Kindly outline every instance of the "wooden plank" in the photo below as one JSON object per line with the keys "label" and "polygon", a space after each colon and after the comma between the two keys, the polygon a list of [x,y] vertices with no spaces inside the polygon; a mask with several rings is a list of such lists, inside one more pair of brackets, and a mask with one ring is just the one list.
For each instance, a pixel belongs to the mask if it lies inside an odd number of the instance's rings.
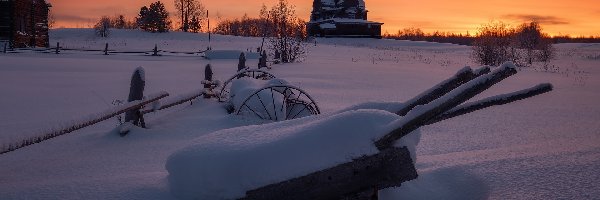
{"label": "wooden plank", "polygon": [[472,112],[493,106],[506,104],[521,100],[549,92],[553,90],[553,86],[548,83],[540,84],[534,87],[530,88],[507,94],[498,95],[490,97],[474,102],[465,104],[454,108],[447,112],[446,112],[427,122],[426,125],[428,125]]}
{"label": "wooden plank", "polygon": [[198,97],[203,95],[203,91],[201,90],[196,92],[195,92],[185,96],[183,96],[176,100],[171,101],[157,109],[151,109],[142,111],[142,114],[146,114],[169,108],[174,106],[182,104],[188,102],[190,102]]}
{"label": "wooden plank", "polygon": [[[134,72],[131,79],[129,96],[128,97],[128,102],[130,102],[138,100],[142,100],[144,95],[143,96],[145,85],[145,73],[143,67],[138,67]],[[140,110],[131,110],[126,113],[125,118],[125,122],[130,122],[135,125],[145,128],[145,124],[143,114]]]}
{"label": "wooden plank", "polygon": [[402,109],[396,112],[397,115],[403,116],[407,114],[411,110],[417,106],[426,104],[446,94],[456,88],[469,81],[482,75],[490,72],[489,67],[484,67],[474,72],[471,68],[467,67],[460,70],[453,76],[437,84],[431,88],[411,99],[406,102],[406,106]]}
{"label": "wooden plank", "polygon": [[337,166],[300,177],[262,187],[254,190],[248,191],[244,200],[302,200],[309,199],[314,200],[337,199],[344,199],[367,190],[380,189],[400,186],[402,182],[417,178],[417,173],[409,152],[406,147],[398,148],[395,147],[384,150],[377,154],[358,158],[348,163],[341,164]]}
{"label": "wooden plank", "polygon": [[443,97],[432,102],[426,106],[424,110],[414,114],[413,116],[407,117],[399,127],[375,142],[375,145],[381,150],[393,147],[393,145],[397,140],[420,127],[425,125],[429,121],[442,114],[461,104],[484,91],[488,89],[492,86],[508,77],[517,73],[516,69],[512,67],[503,67],[494,72],[473,80],[459,88],[455,94],[450,93]]}

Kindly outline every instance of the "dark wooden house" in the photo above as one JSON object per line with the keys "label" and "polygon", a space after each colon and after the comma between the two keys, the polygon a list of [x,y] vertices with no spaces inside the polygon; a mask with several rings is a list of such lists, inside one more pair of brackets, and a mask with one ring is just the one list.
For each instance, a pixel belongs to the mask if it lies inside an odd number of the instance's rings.
{"label": "dark wooden house", "polygon": [[381,26],[384,24],[379,22],[368,21],[368,12],[366,9],[364,0],[314,0],[313,5],[313,9],[310,20],[307,25],[308,34],[312,36],[329,37],[360,37],[381,38]]}
{"label": "dark wooden house", "polygon": [[51,5],[44,0],[0,0],[0,41],[8,42],[12,48],[31,47],[49,47],[48,24],[48,15]]}

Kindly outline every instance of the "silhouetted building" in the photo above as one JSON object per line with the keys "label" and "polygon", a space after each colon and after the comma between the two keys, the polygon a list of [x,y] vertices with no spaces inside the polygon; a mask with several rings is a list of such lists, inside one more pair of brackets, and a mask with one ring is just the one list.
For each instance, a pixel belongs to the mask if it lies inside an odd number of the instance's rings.
{"label": "silhouetted building", "polygon": [[308,34],[312,36],[331,37],[366,37],[381,38],[381,26],[384,23],[368,21],[367,15],[368,11],[366,9],[364,0],[314,0],[313,5],[313,9],[310,20],[307,25]]}
{"label": "silhouetted building", "polygon": [[18,48],[21,47],[49,47],[48,24],[48,12],[51,5],[44,0],[0,0],[0,41],[8,41],[12,47]]}

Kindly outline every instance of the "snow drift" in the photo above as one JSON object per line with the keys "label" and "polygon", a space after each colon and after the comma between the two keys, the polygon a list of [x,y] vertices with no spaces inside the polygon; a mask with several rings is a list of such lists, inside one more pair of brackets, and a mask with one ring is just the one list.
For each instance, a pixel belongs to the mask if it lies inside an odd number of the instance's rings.
{"label": "snow drift", "polygon": [[[198,138],[190,145],[173,153],[168,159],[166,167],[169,173],[168,179],[171,192],[176,196],[183,199],[234,199],[244,197],[246,191],[270,184],[301,176],[351,161],[359,156],[376,154],[378,151],[372,142],[395,128],[391,125],[401,118],[393,113],[380,110],[352,110],[336,114],[307,117],[299,119],[261,125],[241,127],[219,131]],[[415,131],[396,144],[403,146],[407,146],[412,153],[421,135]]]}

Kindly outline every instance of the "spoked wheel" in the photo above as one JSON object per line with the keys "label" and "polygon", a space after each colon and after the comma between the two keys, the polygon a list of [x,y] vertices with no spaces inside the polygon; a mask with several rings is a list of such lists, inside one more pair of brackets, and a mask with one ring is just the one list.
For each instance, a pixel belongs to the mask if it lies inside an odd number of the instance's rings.
{"label": "spoked wheel", "polygon": [[314,115],[320,114],[319,108],[315,101],[304,91],[296,87],[287,85],[276,85],[274,86],[268,86],[258,90],[246,98],[236,109],[235,113],[239,115],[253,115],[266,120],[280,121]]}
{"label": "spoked wheel", "polygon": [[239,72],[234,75],[233,76],[223,83],[223,85],[218,94],[219,101],[222,102],[226,101],[229,97],[230,90],[229,92],[230,83],[235,79],[238,79],[244,77],[249,77],[262,80],[268,80],[276,78],[274,75],[266,71],[257,69],[247,69]]}

